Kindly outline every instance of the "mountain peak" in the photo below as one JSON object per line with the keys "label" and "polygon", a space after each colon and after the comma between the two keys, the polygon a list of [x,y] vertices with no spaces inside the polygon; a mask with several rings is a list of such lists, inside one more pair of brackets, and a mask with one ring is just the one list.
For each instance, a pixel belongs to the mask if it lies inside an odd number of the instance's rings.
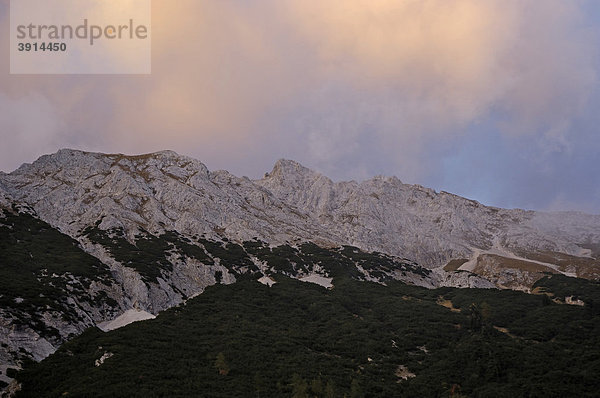
{"label": "mountain peak", "polygon": [[206,173],[206,166],[197,160],[181,155],[171,150],[163,150],[146,154],[134,155],[128,155],[120,153],[109,153],[89,152],[76,149],[67,148],[63,148],[52,154],[44,155],[40,157],[32,163],[26,163],[14,172],[19,173],[35,173],[36,170],[59,170],[67,168],[74,169],[82,169],[87,170],[91,168],[103,167],[102,164],[112,164],[124,161],[124,162],[136,164],[145,163],[149,161],[163,165],[184,164],[192,164]]}
{"label": "mountain peak", "polygon": [[86,151],[70,148],[61,148],[63,149],[59,149],[56,153],[56,155],[67,155],[84,154],[91,153]]}
{"label": "mountain peak", "polygon": [[266,174],[262,180],[255,181],[260,185],[265,186],[273,190],[278,191],[281,187],[291,192],[296,191],[302,191],[310,188],[314,188],[314,184],[330,187],[333,183],[329,178],[315,171],[310,169],[295,161],[284,159],[280,159],[275,164],[271,172]]}
{"label": "mountain peak", "polygon": [[62,158],[70,156],[80,156],[115,157],[115,156],[132,159],[155,158],[182,158],[183,156],[172,150],[164,150],[138,155],[128,155],[121,153],[110,153],[90,152],[77,149],[67,148],[61,148],[56,153],[42,156],[40,159],[45,157],[56,158]]}
{"label": "mountain peak", "polygon": [[303,175],[315,173],[315,172],[307,168],[301,164],[293,160],[285,159],[281,159],[277,160],[272,170],[267,176],[274,177],[282,177],[293,174],[296,175]]}
{"label": "mountain peak", "polygon": [[181,155],[176,152],[172,150],[162,150],[149,154],[151,155],[169,157],[181,157]]}
{"label": "mountain peak", "polygon": [[105,155],[111,157],[116,156],[133,160],[158,159],[162,159],[175,160],[187,158],[187,157],[180,154],[172,150],[163,150],[159,151],[137,155],[113,154]]}

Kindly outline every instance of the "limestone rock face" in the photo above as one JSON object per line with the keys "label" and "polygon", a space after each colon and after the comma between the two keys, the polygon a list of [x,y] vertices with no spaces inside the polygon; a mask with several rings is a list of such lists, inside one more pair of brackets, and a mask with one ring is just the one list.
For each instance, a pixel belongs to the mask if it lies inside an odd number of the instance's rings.
{"label": "limestone rock face", "polygon": [[199,161],[167,151],[138,156],[110,155],[61,149],[57,154],[43,156],[32,164],[27,164],[12,173],[0,175],[0,192],[32,207],[43,220],[72,236],[77,236],[84,228],[101,220],[100,229],[122,227],[131,235],[142,228],[153,234],[172,229],[186,235],[204,235],[211,238],[225,237],[238,241],[256,238],[274,244],[289,242],[308,241],[332,246],[348,244],[370,251],[375,250],[408,258],[428,268],[438,268],[454,258],[468,258],[499,247],[514,252],[554,251],[576,256],[589,256],[591,251],[581,245],[600,243],[600,217],[578,213],[542,213],[517,209],[508,210],[485,206],[477,202],[444,192],[438,193],[422,186],[404,184],[396,177],[378,177],[362,182],[333,182],[328,178],[293,161],[279,160],[265,178],[255,181],[237,177],[225,171],[211,172]]}
{"label": "limestone rock face", "polygon": [[436,269],[434,273],[434,277],[432,278],[435,282],[435,287],[446,287],[469,288],[489,289],[499,287],[486,278],[468,271],[446,272],[440,269]]}
{"label": "limestone rock face", "polygon": [[269,192],[246,178],[238,178],[225,171],[209,172],[201,162],[166,151],[143,156],[103,155],[62,149],[56,154],[42,157],[32,164],[23,166],[14,172],[1,178],[15,199],[32,205],[42,219],[72,236],[76,235],[84,228],[101,220],[100,229],[119,227],[131,233],[143,228],[152,233],[173,229],[187,235],[203,234],[215,238],[226,236],[240,241],[256,237],[265,241],[282,242],[292,237],[325,237],[322,229],[314,225],[312,219],[296,212]]}
{"label": "limestone rock face", "polygon": [[301,213],[310,215],[327,230],[332,231],[332,238],[340,236],[347,242],[367,250],[375,250],[407,257],[427,267],[434,268],[445,265],[449,260],[456,258],[469,258],[484,251],[490,251],[499,246],[510,251],[555,251],[577,256],[588,256],[590,251],[582,247],[582,243],[600,241],[600,217],[578,213],[543,213],[518,209],[508,210],[485,206],[477,202],[444,192],[438,193],[422,186],[404,184],[396,177],[378,177],[362,182],[335,182],[292,161],[279,160],[271,172],[255,183],[270,191],[276,197]]}

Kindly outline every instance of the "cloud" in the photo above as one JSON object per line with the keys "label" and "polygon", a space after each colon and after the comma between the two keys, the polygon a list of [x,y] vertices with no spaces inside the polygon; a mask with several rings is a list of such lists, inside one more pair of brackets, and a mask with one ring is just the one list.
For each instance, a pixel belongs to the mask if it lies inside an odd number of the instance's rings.
{"label": "cloud", "polygon": [[[516,144],[506,148],[546,162],[553,154],[577,151],[578,130],[574,126],[581,114],[590,113],[590,95],[597,91],[597,38],[589,32],[583,12],[584,1],[491,0],[365,0],[347,1],[266,0],[259,2],[231,1],[153,0],[152,76],[22,77],[1,74],[1,90],[11,101],[46,100],[66,133],[49,132],[61,146],[79,146],[107,151],[140,152],[169,148],[201,159],[213,168],[221,167],[256,177],[269,168],[275,158],[292,157],[338,178],[360,178],[379,173],[396,174],[404,180],[425,183],[444,166],[442,160],[474,130],[485,136],[492,129]],[[519,148],[520,137],[526,137],[531,148]]]}
{"label": "cloud", "polygon": [[0,169],[11,170],[26,161],[30,161],[42,155],[56,150],[63,130],[61,122],[53,105],[44,97],[39,94],[13,100],[0,92],[0,130],[2,134],[2,154],[0,162]]}
{"label": "cloud", "polygon": [[[320,70],[325,81],[343,80],[343,87],[355,87],[354,104],[347,103],[345,116],[350,117],[367,106],[371,108],[372,138],[383,142],[386,147],[393,147],[418,156],[403,157],[411,164],[418,159],[432,142],[448,140],[463,134],[467,126],[481,119],[495,116],[502,131],[512,135],[538,134],[548,149],[568,147],[570,123],[586,106],[588,97],[596,82],[595,43],[579,29],[582,19],[576,2],[491,1],[481,2],[466,0],[389,1],[385,0],[348,2],[341,0],[323,2],[292,2],[290,7],[297,18],[300,29],[318,50]],[[322,102],[331,104],[336,102],[333,96]]]}

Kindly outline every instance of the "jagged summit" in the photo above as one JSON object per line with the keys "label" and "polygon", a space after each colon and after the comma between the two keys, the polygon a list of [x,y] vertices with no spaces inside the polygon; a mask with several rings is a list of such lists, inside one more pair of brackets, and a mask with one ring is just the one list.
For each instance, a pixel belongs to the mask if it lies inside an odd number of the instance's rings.
{"label": "jagged summit", "polygon": [[49,162],[60,163],[69,162],[75,159],[105,158],[118,159],[127,159],[133,161],[142,161],[152,159],[168,159],[172,160],[193,159],[188,157],[181,155],[174,151],[170,150],[163,150],[150,153],[135,155],[130,155],[119,153],[106,153],[85,151],[77,149],[63,148],[52,154],[44,155],[37,159],[32,164]]}
{"label": "jagged summit", "polygon": [[275,164],[271,172],[265,174],[264,178],[260,180],[263,185],[276,184],[281,184],[287,186],[295,186],[300,189],[304,186],[312,184],[317,180],[321,180],[325,183],[332,183],[330,179],[319,173],[304,166],[298,162],[293,160],[279,159]]}
{"label": "jagged summit", "polygon": [[63,148],[59,150],[54,154],[44,155],[52,157],[57,156],[66,156],[89,155],[97,156],[120,157],[124,157],[134,159],[141,159],[154,157],[177,158],[185,157],[172,150],[162,150],[154,152],[136,155],[129,155],[121,153],[107,153],[87,151],[77,149],[69,148]]}
{"label": "jagged summit", "polygon": [[277,160],[271,172],[266,174],[272,177],[279,176],[284,176],[290,174],[309,174],[314,172],[301,164],[293,160],[283,159],[284,158]]}
{"label": "jagged summit", "polygon": [[172,150],[164,150],[148,153],[135,155],[131,155],[120,153],[108,153],[88,151],[70,148],[63,148],[54,153],[43,155],[41,157],[34,161],[34,163],[51,159],[57,162],[64,161],[73,157],[94,157],[127,158],[133,160],[141,160],[153,158],[162,158],[169,159],[167,158],[175,159],[186,158],[191,159]]}

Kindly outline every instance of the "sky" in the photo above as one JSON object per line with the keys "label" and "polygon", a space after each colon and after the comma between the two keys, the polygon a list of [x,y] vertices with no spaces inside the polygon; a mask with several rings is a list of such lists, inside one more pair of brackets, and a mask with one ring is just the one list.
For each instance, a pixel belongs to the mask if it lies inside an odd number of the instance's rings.
{"label": "sky", "polygon": [[10,171],[43,155],[65,147],[93,151],[133,154],[169,149],[202,160],[211,170],[226,169],[239,176],[259,178],[280,158],[293,159],[336,180],[363,180],[378,175],[395,175],[403,181],[450,192],[493,206],[542,210],[579,210],[600,215],[600,2],[593,0],[161,0],[152,0],[152,74],[148,75],[9,75],[9,1],[0,0],[0,90],[0,170]]}

